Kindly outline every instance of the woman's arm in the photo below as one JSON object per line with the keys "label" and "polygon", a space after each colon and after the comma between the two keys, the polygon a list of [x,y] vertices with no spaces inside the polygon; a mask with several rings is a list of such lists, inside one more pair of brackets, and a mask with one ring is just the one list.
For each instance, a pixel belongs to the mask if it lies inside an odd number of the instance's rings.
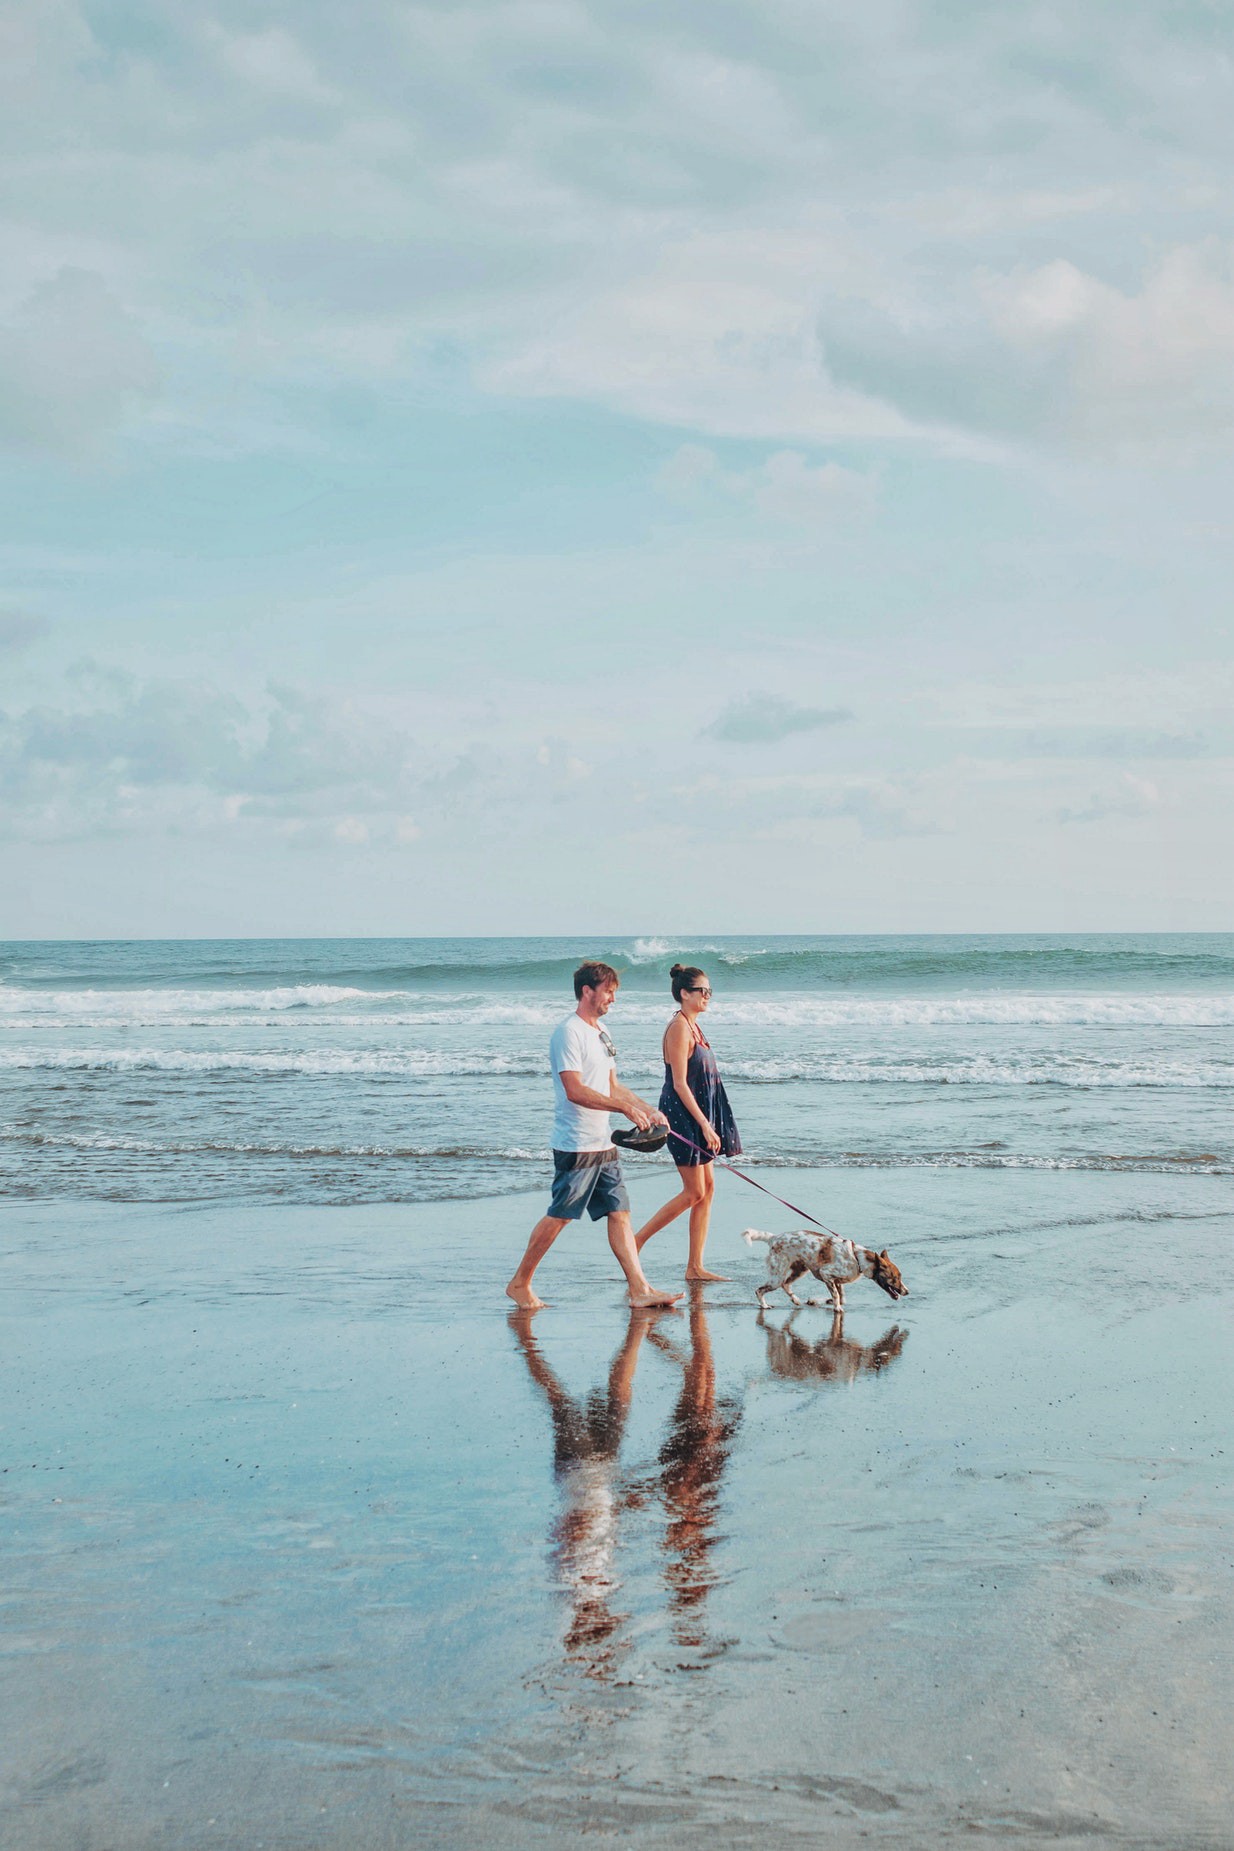
{"label": "woman's arm", "polygon": [[670,1023],[666,1033],[664,1050],[677,1095],[702,1131],[704,1145],[713,1152],[720,1149],[721,1141],[711,1124],[699,1106],[688,1083],[687,1077],[689,1058],[693,1043],[693,1038],[685,1021],[679,1015]]}

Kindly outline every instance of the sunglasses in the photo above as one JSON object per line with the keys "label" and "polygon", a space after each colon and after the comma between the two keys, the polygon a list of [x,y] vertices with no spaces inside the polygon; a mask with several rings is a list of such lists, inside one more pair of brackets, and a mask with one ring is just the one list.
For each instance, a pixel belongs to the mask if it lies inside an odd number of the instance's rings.
{"label": "sunglasses", "polygon": [[700,994],[709,998],[713,995],[712,989],[708,986],[688,986],[690,993]]}
{"label": "sunglasses", "polygon": [[617,1051],[614,1043],[609,1034],[603,1027],[598,1027],[598,1033],[602,1046],[609,1057],[615,1059]]}

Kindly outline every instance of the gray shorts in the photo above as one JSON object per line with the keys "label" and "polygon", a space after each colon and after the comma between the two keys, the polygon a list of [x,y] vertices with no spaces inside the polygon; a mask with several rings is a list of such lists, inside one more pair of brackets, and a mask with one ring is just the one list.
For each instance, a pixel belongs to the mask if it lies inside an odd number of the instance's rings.
{"label": "gray shorts", "polygon": [[586,1211],[594,1221],[616,1212],[628,1212],[630,1206],[615,1148],[611,1147],[598,1151],[553,1151],[555,1170],[551,1201],[547,1212],[550,1217],[567,1220],[581,1219]]}

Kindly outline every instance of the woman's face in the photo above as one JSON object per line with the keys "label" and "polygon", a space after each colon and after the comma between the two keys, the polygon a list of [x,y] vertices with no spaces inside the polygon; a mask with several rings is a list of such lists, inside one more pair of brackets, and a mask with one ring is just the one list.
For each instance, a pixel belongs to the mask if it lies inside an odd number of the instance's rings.
{"label": "woman's face", "polygon": [[689,996],[691,1009],[700,1013],[708,1007],[712,995],[710,981],[706,974],[702,974],[694,980],[693,986],[683,992],[683,996]]}

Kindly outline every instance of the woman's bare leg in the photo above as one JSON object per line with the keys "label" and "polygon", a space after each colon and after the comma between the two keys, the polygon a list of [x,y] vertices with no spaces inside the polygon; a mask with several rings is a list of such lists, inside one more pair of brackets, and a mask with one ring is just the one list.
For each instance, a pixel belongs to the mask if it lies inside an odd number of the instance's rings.
{"label": "woman's bare leg", "polygon": [[691,1281],[724,1281],[729,1277],[707,1269],[704,1263],[704,1251],[708,1234],[715,1185],[713,1164],[705,1166],[706,1185],[702,1200],[691,1208],[689,1227],[689,1257],[685,1278]]}
{"label": "woman's bare leg", "polygon": [[658,1210],[635,1236],[636,1247],[640,1252],[647,1241],[687,1210],[692,1210],[704,1198],[705,1186],[698,1167],[677,1167],[682,1183],[681,1191]]}

